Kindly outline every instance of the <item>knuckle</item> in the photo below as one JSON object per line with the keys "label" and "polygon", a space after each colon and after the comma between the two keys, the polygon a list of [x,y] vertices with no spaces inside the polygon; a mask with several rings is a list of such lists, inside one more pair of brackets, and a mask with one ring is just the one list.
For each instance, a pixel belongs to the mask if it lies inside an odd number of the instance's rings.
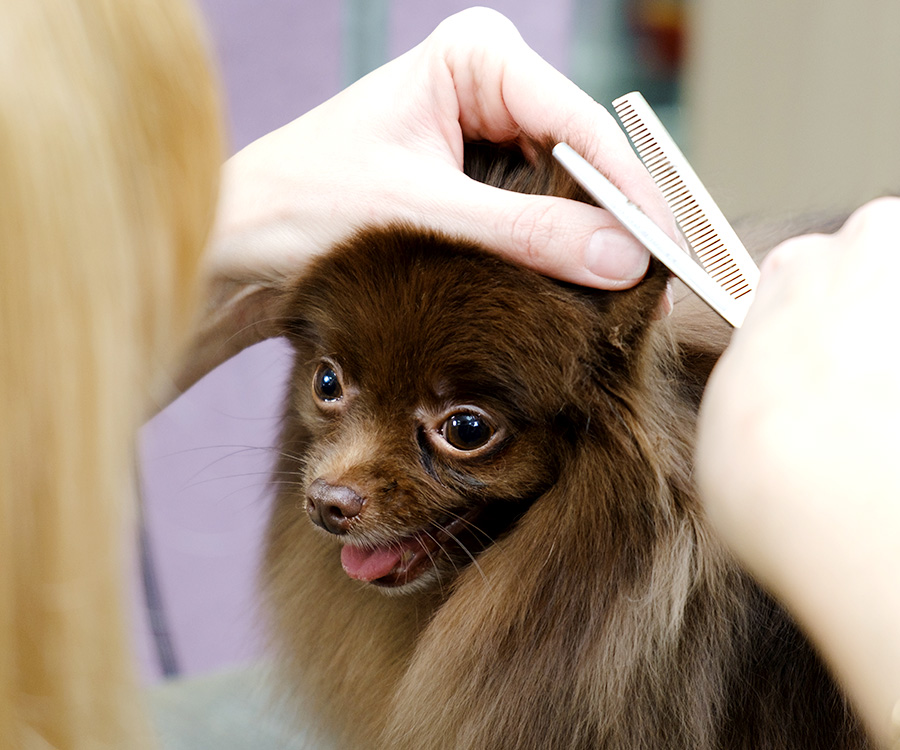
{"label": "knuckle", "polygon": [[809,234],[795,237],[786,240],[773,248],[763,261],[761,270],[768,274],[785,274],[805,265],[811,257],[820,254],[824,244],[830,243],[831,238],[826,235],[816,234]]}
{"label": "knuckle", "polygon": [[554,213],[552,205],[541,203],[531,203],[523,209],[514,217],[511,225],[513,246],[517,249],[522,261],[531,266],[541,268],[546,266],[548,250],[557,233],[555,226]]}
{"label": "knuckle", "polygon": [[900,224],[900,198],[891,196],[878,198],[865,204],[854,212],[847,221],[841,231],[852,233],[860,232],[868,228],[873,228],[877,230],[892,228],[895,232]]}
{"label": "knuckle", "polygon": [[[491,8],[478,6],[468,8],[448,17],[439,24],[436,31],[441,34],[447,34],[451,39],[470,38],[474,35],[487,39],[494,37],[503,38],[519,35],[512,21],[500,12]],[[462,33],[463,37],[458,36]]]}
{"label": "knuckle", "polygon": [[863,206],[860,210],[866,212],[881,216],[890,217],[895,219],[900,218],[900,197],[894,196],[885,196],[873,200]]}

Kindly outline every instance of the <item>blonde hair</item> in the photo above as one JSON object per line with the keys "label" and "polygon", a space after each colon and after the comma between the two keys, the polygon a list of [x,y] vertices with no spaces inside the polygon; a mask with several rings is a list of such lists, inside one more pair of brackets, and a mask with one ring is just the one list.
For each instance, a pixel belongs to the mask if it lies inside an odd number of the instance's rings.
{"label": "blonde hair", "polygon": [[0,746],[14,748],[133,748],[147,742],[124,611],[128,549],[134,432],[146,410],[151,387],[182,344],[193,310],[198,260],[212,220],[221,152],[216,88],[193,11],[176,0],[8,0],[0,5],[0,434]]}

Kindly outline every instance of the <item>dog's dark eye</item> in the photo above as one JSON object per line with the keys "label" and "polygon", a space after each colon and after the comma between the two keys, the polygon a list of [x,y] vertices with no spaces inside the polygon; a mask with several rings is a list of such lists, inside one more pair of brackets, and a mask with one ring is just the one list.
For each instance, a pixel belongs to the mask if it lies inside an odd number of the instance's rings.
{"label": "dog's dark eye", "polygon": [[331,402],[339,400],[343,394],[342,388],[337,374],[334,369],[326,364],[320,364],[314,376],[313,386],[315,394],[321,401]]}
{"label": "dog's dark eye", "polygon": [[442,427],[441,432],[447,442],[453,447],[463,451],[470,451],[481,447],[489,441],[494,433],[494,429],[483,415],[471,412],[459,412],[450,416]]}

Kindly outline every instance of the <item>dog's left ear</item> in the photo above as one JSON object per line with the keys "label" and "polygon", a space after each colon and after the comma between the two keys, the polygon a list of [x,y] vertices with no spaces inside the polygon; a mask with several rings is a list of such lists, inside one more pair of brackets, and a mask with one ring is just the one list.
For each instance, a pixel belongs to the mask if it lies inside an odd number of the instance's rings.
{"label": "dog's left ear", "polygon": [[629,290],[617,291],[592,290],[585,293],[595,311],[597,323],[597,343],[603,348],[627,356],[642,349],[651,329],[659,318],[664,295],[670,274],[660,262],[651,257],[647,273],[643,280]]}

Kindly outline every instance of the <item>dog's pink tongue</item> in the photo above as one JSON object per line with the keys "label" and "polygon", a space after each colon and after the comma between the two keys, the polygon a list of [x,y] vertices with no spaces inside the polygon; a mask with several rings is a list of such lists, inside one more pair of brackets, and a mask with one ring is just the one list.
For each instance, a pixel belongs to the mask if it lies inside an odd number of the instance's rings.
{"label": "dog's pink tongue", "polygon": [[395,546],[391,547],[362,548],[349,545],[344,545],[341,552],[341,561],[344,570],[351,578],[364,581],[372,581],[389,574],[400,561],[401,549]]}

